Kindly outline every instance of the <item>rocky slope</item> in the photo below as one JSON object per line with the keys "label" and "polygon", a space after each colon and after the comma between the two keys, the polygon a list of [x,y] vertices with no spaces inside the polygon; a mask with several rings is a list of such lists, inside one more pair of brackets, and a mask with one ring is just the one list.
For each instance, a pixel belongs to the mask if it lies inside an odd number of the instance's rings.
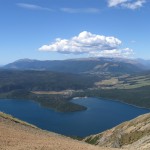
{"label": "rocky slope", "polygon": [[106,131],[99,134],[90,136],[84,139],[87,143],[89,143],[100,146],[117,148],[121,148],[141,150],[149,150],[150,148],[150,114],[144,114],[146,115],[142,115],[130,121],[125,122],[111,129]]}
{"label": "rocky slope", "polygon": [[0,113],[0,150],[110,150],[107,148],[103,148],[95,146],[90,145],[86,143],[75,140],[53,133],[41,130],[34,126],[28,124],[17,119],[12,118],[12,117],[2,113]]}

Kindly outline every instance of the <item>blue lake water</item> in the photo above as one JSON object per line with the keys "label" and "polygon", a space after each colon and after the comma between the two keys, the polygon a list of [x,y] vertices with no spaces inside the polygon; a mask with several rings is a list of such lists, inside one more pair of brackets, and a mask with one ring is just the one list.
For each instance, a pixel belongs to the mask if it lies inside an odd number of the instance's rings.
{"label": "blue lake water", "polygon": [[115,101],[101,99],[93,98],[81,98],[72,100],[75,103],[83,105],[87,107],[88,109],[84,111],[75,112],[67,113],[62,113],[53,111],[53,110],[42,107],[37,103],[32,101],[26,100],[15,100],[11,99],[7,100],[3,99],[0,100],[0,111],[10,114],[20,119],[35,125],[45,130],[53,131],[54,132],[69,136],[81,136],[79,137],[87,136],[89,135],[98,133],[113,127],[118,124],[125,121],[132,119],[139,115],[150,112],[150,110],[148,109],[140,108],[129,105]]}

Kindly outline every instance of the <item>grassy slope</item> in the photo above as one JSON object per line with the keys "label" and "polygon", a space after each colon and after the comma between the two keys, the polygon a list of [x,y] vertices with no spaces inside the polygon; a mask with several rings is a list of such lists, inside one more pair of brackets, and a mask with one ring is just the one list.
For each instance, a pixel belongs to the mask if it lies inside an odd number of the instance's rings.
{"label": "grassy slope", "polygon": [[[150,145],[148,144],[150,141],[150,114],[144,114],[146,115],[142,115],[130,121],[125,122],[109,130],[103,132],[99,134],[90,136],[84,139],[84,141],[88,142],[88,143],[101,146],[114,147],[121,147],[133,144],[134,143],[141,144],[142,148],[135,145],[140,149],[145,149],[143,148],[142,147],[145,146],[146,148],[146,144],[150,149]],[[141,142],[142,140],[143,144]],[[133,147],[132,149],[134,149]]]}
{"label": "grassy slope", "polygon": [[22,125],[27,126],[34,128],[38,128],[37,127],[33,125],[18,119],[13,117],[13,116],[6,114],[2,112],[0,112],[0,118],[4,118],[4,119],[12,121],[16,123],[18,123]]}
{"label": "grassy slope", "polygon": [[95,150],[108,150],[108,148],[103,148],[90,145],[80,141],[74,140],[70,138],[66,137],[50,132],[44,131],[40,129],[33,127],[33,126],[14,118],[8,115],[1,113],[0,114],[0,149],[3,150],[49,150]]}

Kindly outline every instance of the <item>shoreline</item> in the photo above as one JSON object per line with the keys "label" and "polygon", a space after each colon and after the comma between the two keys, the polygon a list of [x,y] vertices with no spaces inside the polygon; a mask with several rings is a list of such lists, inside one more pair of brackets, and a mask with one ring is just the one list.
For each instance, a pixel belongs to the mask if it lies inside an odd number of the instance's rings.
{"label": "shoreline", "polygon": [[73,100],[80,99],[80,98],[84,99],[89,98],[94,98],[101,99],[109,101],[117,102],[131,106],[142,109],[146,109],[150,111],[150,108],[140,106],[129,103],[121,101],[122,100],[112,99],[100,97],[90,97],[84,96],[86,97],[75,97],[71,99]]}
{"label": "shoreline", "polygon": [[[102,100],[100,99],[110,101],[117,102],[131,106],[142,109],[146,109],[150,111],[150,108],[146,107],[139,106],[134,104],[125,102],[121,100],[113,99],[106,98],[100,97],[95,96],[95,97],[92,96],[92,97],[85,96],[81,97],[82,96],[78,97],[79,96],[71,98],[68,102],[71,102],[72,104],[72,100],[83,99],[90,98],[96,98]],[[40,102],[33,99],[26,99],[22,98],[22,100],[27,100],[32,101],[39,104],[41,107],[45,107],[46,106],[43,106]],[[47,108],[53,110],[57,112],[61,112],[64,113],[66,112],[60,111],[52,107],[46,107]],[[4,100],[12,100],[10,99],[14,100],[12,99],[20,100],[18,98],[0,98],[0,100],[3,99],[2,100],[6,99]],[[77,112],[87,110],[87,108],[82,110],[70,111],[71,112]],[[83,106],[83,105],[78,104],[78,105]]]}

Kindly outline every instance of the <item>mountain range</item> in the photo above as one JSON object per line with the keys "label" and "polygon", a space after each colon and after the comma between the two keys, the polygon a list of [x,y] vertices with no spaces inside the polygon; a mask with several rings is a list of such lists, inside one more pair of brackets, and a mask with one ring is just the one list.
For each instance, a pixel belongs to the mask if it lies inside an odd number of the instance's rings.
{"label": "mountain range", "polygon": [[8,64],[0,68],[2,69],[6,69],[25,70],[36,70],[45,71],[43,70],[59,72],[72,73],[103,73],[132,73],[150,69],[150,60],[137,59],[133,59],[113,58],[107,58],[101,57],[99,58],[90,58],[78,59],[58,60],[43,60],[45,61],[26,59],[21,59],[14,62]]}

